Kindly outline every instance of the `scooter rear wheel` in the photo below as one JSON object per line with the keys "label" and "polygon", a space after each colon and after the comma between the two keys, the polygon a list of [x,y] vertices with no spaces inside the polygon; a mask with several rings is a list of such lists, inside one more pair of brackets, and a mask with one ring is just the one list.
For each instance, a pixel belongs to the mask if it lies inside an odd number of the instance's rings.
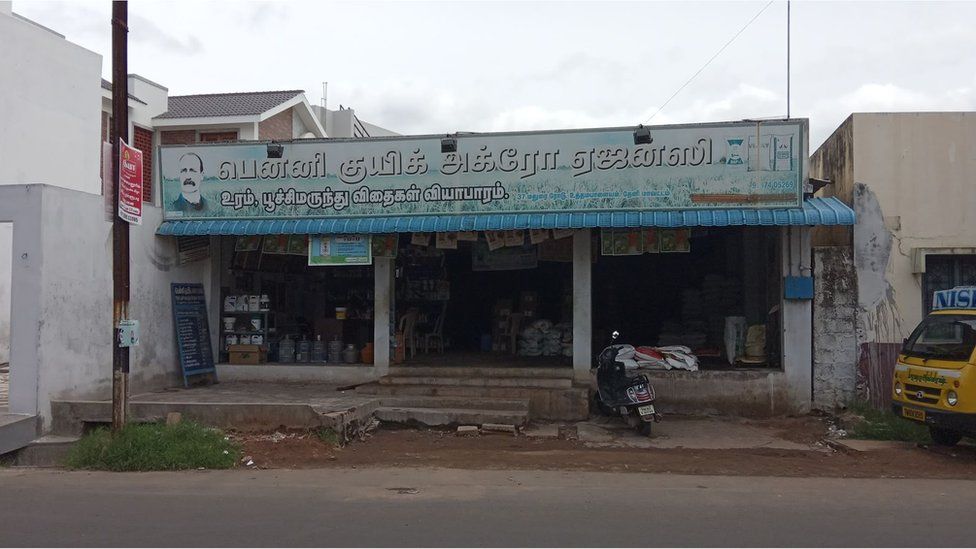
{"label": "scooter rear wheel", "polygon": [[640,425],[637,427],[638,433],[642,436],[650,437],[652,434],[652,422],[647,422],[641,421]]}

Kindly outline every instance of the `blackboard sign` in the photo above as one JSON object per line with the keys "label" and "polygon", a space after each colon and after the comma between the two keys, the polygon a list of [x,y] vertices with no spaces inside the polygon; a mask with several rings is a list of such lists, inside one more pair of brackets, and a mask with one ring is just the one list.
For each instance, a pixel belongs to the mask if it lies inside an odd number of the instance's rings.
{"label": "blackboard sign", "polygon": [[180,362],[185,386],[188,386],[188,377],[202,374],[215,373],[204,290],[202,284],[196,283],[171,283],[174,324]]}

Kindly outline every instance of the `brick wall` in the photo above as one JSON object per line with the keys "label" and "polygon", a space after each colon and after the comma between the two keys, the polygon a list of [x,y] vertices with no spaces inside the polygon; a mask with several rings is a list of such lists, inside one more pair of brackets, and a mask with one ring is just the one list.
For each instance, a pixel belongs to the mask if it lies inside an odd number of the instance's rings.
{"label": "brick wall", "polygon": [[293,136],[293,125],[292,118],[294,109],[290,108],[259,123],[259,132],[258,139],[267,140],[290,140]]}
{"label": "brick wall", "polygon": [[199,135],[199,142],[205,143],[212,142],[217,142],[236,141],[238,138],[238,132],[235,130],[227,130],[229,131],[206,132],[201,131]]}
{"label": "brick wall", "polygon": [[152,201],[153,149],[153,131],[136,126],[134,129],[134,147],[143,152],[143,201]]}
{"label": "brick wall", "polygon": [[196,130],[173,130],[171,131],[160,131],[160,138],[162,145],[179,144],[192,144],[196,142]]}

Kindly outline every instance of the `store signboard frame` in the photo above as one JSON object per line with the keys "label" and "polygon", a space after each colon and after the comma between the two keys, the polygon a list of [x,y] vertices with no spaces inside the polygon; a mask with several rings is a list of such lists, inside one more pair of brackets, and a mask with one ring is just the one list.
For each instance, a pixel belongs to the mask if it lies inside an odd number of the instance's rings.
{"label": "store signboard frame", "polygon": [[[807,119],[794,119],[648,127],[651,143],[636,144],[635,127],[576,130],[353,139],[301,140],[283,143],[281,158],[268,158],[267,142],[160,146],[158,162],[165,219],[273,219],[296,218],[678,210],[737,208],[787,208],[800,206],[808,172],[809,125]],[[181,181],[181,165],[202,165],[199,181]],[[204,199],[189,207],[181,186],[186,183],[188,192],[199,191]]]}
{"label": "store signboard frame", "polygon": [[311,235],[308,240],[308,266],[359,266],[372,264],[372,248],[370,235]]}

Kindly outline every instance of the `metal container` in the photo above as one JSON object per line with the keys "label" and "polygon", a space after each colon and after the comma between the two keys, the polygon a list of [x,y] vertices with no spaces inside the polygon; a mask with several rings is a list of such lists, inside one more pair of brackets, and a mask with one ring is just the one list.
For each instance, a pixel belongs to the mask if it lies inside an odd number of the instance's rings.
{"label": "metal container", "polygon": [[312,343],[311,360],[313,362],[322,362],[326,361],[326,347],[325,343],[321,341],[321,336],[318,336],[318,339]]}
{"label": "metal container", "polygon": [[344,362],[348,364],[354,364],[358,362],[358,352],[354,345],[350,343],[346,345],[345,349],[343,350],[342,355]]}
{"label": "metal container", "polygon": [[305,363],[310,361],[311,355],[311,342],[307,340],[303,339],[297,343],[296,351],[295,362],[300,363]]}
{"label": "metal container", "polygon": [[343,343],[338,340],[334,340],[328,343],[328,360],[334,363],[338,363],[342,362]]}
{"label": "metal container", "polygon": [[295,343],[289,338],[285,338],[279,342],[278,351],[278,363],[291,363],[295,361]]}

